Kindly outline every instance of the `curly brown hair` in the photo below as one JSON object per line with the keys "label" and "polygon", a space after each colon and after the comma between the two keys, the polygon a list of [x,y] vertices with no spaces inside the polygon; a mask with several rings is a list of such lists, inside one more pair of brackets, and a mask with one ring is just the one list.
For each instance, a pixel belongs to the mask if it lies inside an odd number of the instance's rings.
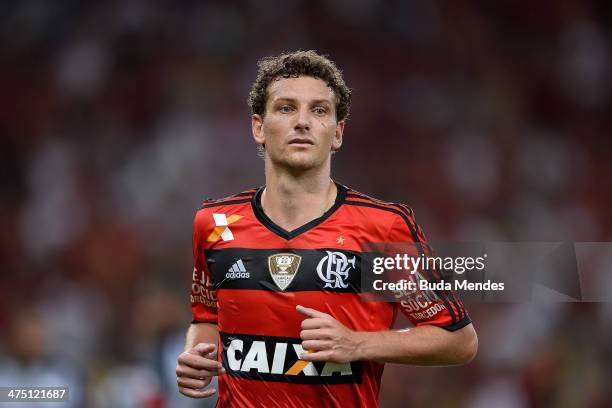
{"label": "curly brown hair", "polygon": [[351,91],[345,83],[341,73],[333,61],[313,50],[303,51],[302,50],[261,59],[258,63],[258,73],[247,101],[252,113],[264,116],[268,94],[268,87],[272,81],[282,78],[309,76],[323,80],[333,91],[336,97],[336,120],[339,121],[348,119],[351,99]]}

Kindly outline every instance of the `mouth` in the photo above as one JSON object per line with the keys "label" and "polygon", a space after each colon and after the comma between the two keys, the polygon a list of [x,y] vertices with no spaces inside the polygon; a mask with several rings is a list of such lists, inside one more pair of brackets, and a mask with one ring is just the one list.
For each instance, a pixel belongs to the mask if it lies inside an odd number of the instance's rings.
{"label": "mouth", "polygon": [[314,143],[311,139],[307,138],[295,137],[297,138],[294,138],[290,139],[288,144],[293,145],[301,145],[299,146],[306,145],[314,145]]}

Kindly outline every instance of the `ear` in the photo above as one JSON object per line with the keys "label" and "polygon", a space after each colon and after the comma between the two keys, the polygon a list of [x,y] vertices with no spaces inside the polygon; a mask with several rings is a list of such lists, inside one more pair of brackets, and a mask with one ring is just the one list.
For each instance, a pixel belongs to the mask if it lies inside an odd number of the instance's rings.
{"label": "ear", "polygon": [[252,114],[252,129],[253,137],[256,143],[260,145],[265,145],[265,138],[263,130],[263,118],[257,114]]}
{"label": "ear", "polygon": [[335,133],[332,140],[331,149],[332,151],[336,151],[339,150],[342,144],[344,127],[345,125],[345,121],[343,120],[338,122],[336,126]]}

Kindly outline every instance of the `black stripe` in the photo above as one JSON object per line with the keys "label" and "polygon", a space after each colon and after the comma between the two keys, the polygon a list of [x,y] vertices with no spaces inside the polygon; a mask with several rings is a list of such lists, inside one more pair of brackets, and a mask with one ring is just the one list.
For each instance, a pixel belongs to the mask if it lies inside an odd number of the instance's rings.
{"label": "black stripe", "polygon": [[[215,289],[246,290],[257,290],[277,292],[286,292],[309,291],[343,293],[360,293],[362,283],[361,279],[363,258],[371,255],[367,253],[357,252],[333,248],[309,249],[289,249],[285,248],[273,249],[229,248],[225,249],[205,250],[206,261]],[[269,257],[283,253],[287,253],[299,256],[293,259],[294,265],[299,265],[290,282],[283,290],[275,281],[270,272],[270,263],[275,261]],[[329,265],[330,257],[337,257],[342,255],[346,256],[346,260],[351,266],[346,265],[345,275],[340,277],[342,282],[338,282],[336,274],[329,274],[328,269],[335,270],[334,264]],[[230,272],[231,266],[241,259],[246,271],[237,273]],[[319,274],[319,265],[323,279]]]}
{"label": "black stripe", "polygon": [[287,374],[289,370],[299,359],[298,351],[303,340],[299,338],[230,333],[220,331],[219,335],[222,346],[221,360],[227,374],[235,377],[268,382],[280,382],[300,384],[354,384],[362,382],[363,362],[356,361],[345,364],[342,369],[348,369],[349,373],[341,373],[337,364],[325,362],[313,362],[309,364],[309,369],[313,369],[315,375],[307,375],[302,371],[295,375]]}
{"label": "black stripe", "polygon": [[467,316],[463,318],[463,319],[456,323],[452,324],[448,326],[442,326],[440,327],[444,329],[452,332],[460,329],[466,326],[472,322],[468,315]]}
{"label": "black stripe", "polygon": [[415,219],[413,210],[409,207],[403,204],[397,203],[393,203],[392,205],[396,206],[405,212],[408,217],[412,219],[415,223],[415,225],[417,224]]}
{"label": "black stripe", "polygon": [[200,207],[200,209],[215,207],[234,204],[245,203],[250,202],[252,198],[245,198],[247,199],[227,200],[229,201],[216,202],[205,204]]}

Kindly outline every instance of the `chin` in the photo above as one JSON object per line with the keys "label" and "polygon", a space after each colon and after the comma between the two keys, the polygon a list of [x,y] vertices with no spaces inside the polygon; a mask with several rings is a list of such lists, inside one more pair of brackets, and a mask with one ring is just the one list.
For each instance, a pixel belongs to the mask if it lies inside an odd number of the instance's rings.
{"label": "chin", "polygon": [[304,171],[321,166],[323,162],[320,159],[309,154],[293,154],[283,158],[282,159],[275,161],[279,164],[284,167],[296,170]]}
{"label": "chin", "polygon": [[284,163],[287,167],[292,169],[305,171],[314,168],[318,167],[319,164],[313,160],[288,160]]}

